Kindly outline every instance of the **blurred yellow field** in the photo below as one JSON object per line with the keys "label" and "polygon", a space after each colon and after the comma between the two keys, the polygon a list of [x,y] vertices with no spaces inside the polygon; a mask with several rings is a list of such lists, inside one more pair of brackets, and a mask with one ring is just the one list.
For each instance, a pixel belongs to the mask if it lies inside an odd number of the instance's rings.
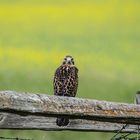
{"label": "blurred yellow field", "polygon": [[[136,0],[122,0],[124,1],[116,0],[112,1],[94,0],[81,1],[77,0],[72,1],[40,0],[29,0],[14,1],[7,0],[5,1],[0,1],[0,86],[1,90],[11,90],[35,92],[53,94],[52,80],[55,69],[62,63],[62,60],[65,55],[72,55],[75,59],[76,64],[79,69],[79,87],[77,96],[85,98],[93,98],[101,100],[106,100],[124,102],[133,102],[133,98],[136,91],[140,89],[140,75],[139,77],[140,67],[139,63],[140,57],[140,25],[140,1]],[[78,139],[80,136],[80,140],[94,140],[106,140],[110,138],[111,134],[97,133],[73,132],[51,132],[29,131],[12,131],[0,130],[0,135],[9,136],[30,137],[39,140],[61,140]]]}
{"label": "blurred yellow field", "polygon": [[[108,24],[112,31],[112,26],[122,27],[120,25],[124,23],[127,28],[127,26],[131,26],[133,24],[138,24],[138,18],[139,6],[138,2],[129,1],[125,2],[113,1],[109,1],[107,2],[99,2],[85,3],[87,2],[81,3],[68,3],[63,4],[63,3],[58,4],[52,3],[54,4],[47,4],[47,1],[45,4],[39,3],[15,3],[5,3],[0,5],[0,19],[1,23],[9,24],[10,26],[19,24],[20,25],[25,26],[29,31],[30,29],[29,28],[33,27],[35,28],[40,25],[44,26],[48,24],[53,27],[54,26],[56,26],[55,29],[59,30],[59,26],[64,26],[64,30],[61,30],[61,32],[65,32],[72,28],[77,29],[80,27],[82,28],[83,27],[88,28],[88,25],[92,25],[98,28],[98,31],[104,28],[104,25]],[[76,30],[74,31],[79,33],[83,30]],[[133,28],[137,28],[134,25]],[[42,27],[37,27],[40,28]],[[109,28],[108,29],[110,32]]]}

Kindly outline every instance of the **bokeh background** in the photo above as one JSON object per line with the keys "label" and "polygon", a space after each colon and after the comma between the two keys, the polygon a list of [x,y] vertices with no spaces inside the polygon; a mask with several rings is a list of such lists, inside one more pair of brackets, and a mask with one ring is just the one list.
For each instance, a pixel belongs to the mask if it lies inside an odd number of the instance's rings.
{"label": "bokeh background", "polygon": [[[65,55],[71,55],[75,58],[75,62],[79,70],[79,87],[77,95],[78,97],[112,101],[133,103],[133,99],[136,91],[140,89],[140,0],[83,0],[26,0],[0,0],[0,90],[10,90],[46,93],[52,95],[53,91],[52,80],[55,69],[62,63],[62,60]],[[0,136],[31,138],[38,140],[69,140],[74,139],[87,140],[108,140],[113,134],[87,132],[72,132],[68,131],[64,132],[25,131],[0,130]]]}

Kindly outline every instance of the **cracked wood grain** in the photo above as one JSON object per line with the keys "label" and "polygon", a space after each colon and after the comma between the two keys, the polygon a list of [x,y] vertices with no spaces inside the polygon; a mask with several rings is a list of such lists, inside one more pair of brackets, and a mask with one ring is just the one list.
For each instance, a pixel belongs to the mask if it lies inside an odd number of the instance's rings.
{"label": "cracked wood grain", "polygon": [[69,117],[72,119],[84,119],[97,121],[108,122],[120,123],[131,124],[140,124],[140,106],[132,104],[120,103],[111,102],[94,100],[77,98],[67,97],[50,96],[45,94],[37,94],[27,93],[23,92],[23,93],[12,91],[0,91],[0,111],[2,112],[6,112],[18,114],[24,116],[32,115],[50,117],[64,116]]}
{"label": "cracked wood grain", "polygon": [[[57,126],[55,120],[56,122],[56,118],[54,117],[35,116],[35,115],[22,116],[17,114],[1,112],[0,115],[0,129],[11,129],[31,130],[35,130],[54,131],[60,131],[64,130],[77,131],[83,131],[102,132],[117,132],[126,124],[122,124],[103,122],[89,120],[75,119],[70,119],[70,124],[69,122],[68,126],[62,127]],[[137,133],[137,125],[127,125],[126,128],[121,131],[121,133]]]}

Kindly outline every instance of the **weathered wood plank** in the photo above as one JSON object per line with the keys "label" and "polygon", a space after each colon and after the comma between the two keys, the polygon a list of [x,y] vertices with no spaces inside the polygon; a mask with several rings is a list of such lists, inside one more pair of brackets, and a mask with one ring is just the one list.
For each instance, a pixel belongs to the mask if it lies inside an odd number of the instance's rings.
{"label": "weathered wood plank", "polygon": [[24,115],[35,114],[33,115],[48,116],[59,116],[63,115],[68,116],[71,118],[86,119],[99,121],[114,122],[119,123],[136,124],[140,124],[140,107],[139,105],[120,103],[116,103],[112,102],[102,101],[93,100],[76,98],[69,97],[65,97],[51,96],[44,94],[36,94],[18,93],[14,91],[1,91],[0,94],[0,109],[1,111],[12,112],[20,114],[24,112]]}
{"label": "weathered wood plank", "polygon": [[[35,115],[22,116],[17,114],[1,112],[0,115],[0,129],[13,129],[32,130],[36,130],[55,131],[69,130],[74,131],[80,131],[105,132],[118,132],[125,124],[110,123],[106,122],[101,122],[89,120],[75,119],[70,119],[70,124],[69,122],[68,126],[62,127],[57,126],[55,120],[56,122],[56,118],[54,117],[35,116]],[[127,125],[126,128],[121,131],[121,133],[137,133],[137,125]]]}

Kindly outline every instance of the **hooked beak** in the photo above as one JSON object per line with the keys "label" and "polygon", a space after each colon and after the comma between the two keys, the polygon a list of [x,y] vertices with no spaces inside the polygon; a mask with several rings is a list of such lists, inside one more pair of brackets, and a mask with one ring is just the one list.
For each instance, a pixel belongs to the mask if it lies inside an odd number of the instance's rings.
{"label": "hooked beak", "polygon": [[68,64],[71,64],[71,61],[68,61]]}

